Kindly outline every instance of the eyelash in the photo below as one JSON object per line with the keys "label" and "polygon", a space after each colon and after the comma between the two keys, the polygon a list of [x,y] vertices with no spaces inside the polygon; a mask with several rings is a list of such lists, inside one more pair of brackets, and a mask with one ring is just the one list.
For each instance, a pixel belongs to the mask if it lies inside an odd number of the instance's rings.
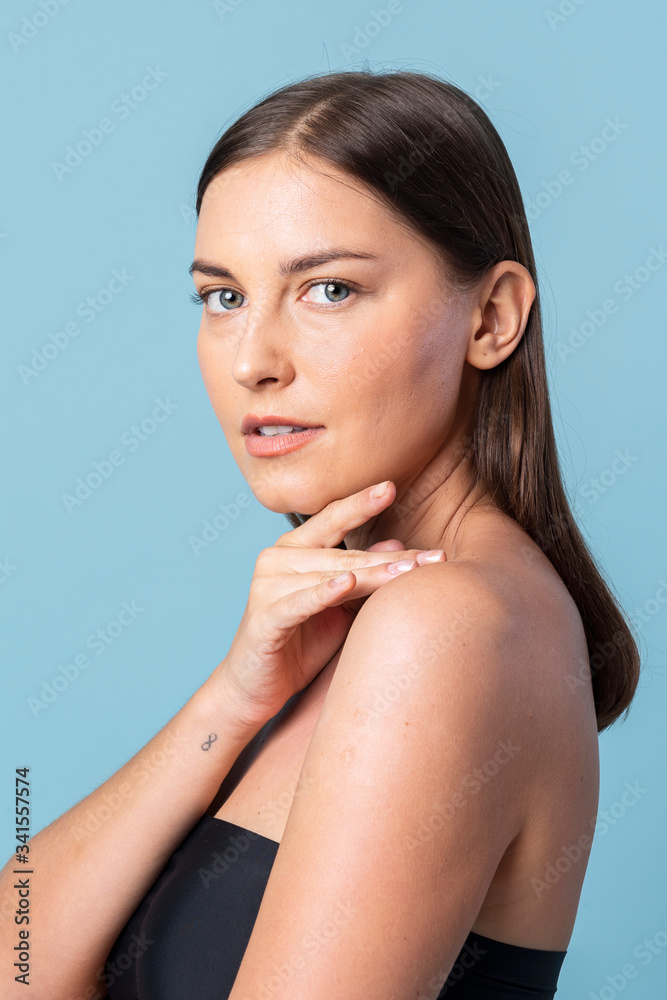
{"label": "eyelash", "polygon": [[[331,277],[324,279],[313,280],[305,289],[306,293],[312,287],[330,284],[340,285],[354,292],[359,291],[359,286],[355,283],[335,277]],[[235,291],[229,285],[204,289],[201,293],[190,293],[189,298],[194,304],[201,305],[206,305],[206,300],[211,294],[225,290],[230,290]],[[326,308],[343,304],[331,302]],[[236,310],[229,310],[230,313]],[[215,315],[222,315],[221,312]],[[347,298],[341,301],[347,301]]]}

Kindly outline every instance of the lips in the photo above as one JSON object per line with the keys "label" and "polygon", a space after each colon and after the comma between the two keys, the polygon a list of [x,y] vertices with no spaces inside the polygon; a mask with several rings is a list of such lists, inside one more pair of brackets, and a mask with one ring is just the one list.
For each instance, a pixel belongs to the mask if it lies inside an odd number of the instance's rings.
{"label": "lips", "polygon": [[278,425],[292,427],[317,428],[322,426],[308,421],[296,418],[272,415],[266,415],[262,416],[250,413],[244,417],[241,426],[241,430],[243,434],[255,434],[260,426],[274,426]]}
{"label": "lips", "polygon": [[326,428],[322,426],[309,428],[300,432],[280,434],[275,436],[265,436],[255,432],[247,433],[244,438],[246,449],[249,455],[259,458],[265,458],[282,456],[300,449],[321,436]]}

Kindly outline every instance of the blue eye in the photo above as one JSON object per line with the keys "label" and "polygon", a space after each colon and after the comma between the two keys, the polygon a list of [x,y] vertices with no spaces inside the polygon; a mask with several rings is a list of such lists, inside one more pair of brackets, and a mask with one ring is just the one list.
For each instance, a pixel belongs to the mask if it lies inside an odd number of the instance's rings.
{"label": "blue eye", "polygon": [[[191,301],[198,305],[205,305],[210,313],[219,314],[237,310],[241,304],[238,300],[243,300],[244,296],[230,287],[207,290],[203,294],[191,293],[189,297]],[[334,305],[344,301],[350,296],[350,292],[356,292],[359,287],[355,284],[335,278],[314,282],[308,286],[305,294],[314,288],[320,288],[324,290],[325,300],[314,300],[312,304]]]}
{"label": "blue eye", "polygon": [[[308,287],[308,292],[315,288],[323,288],[328,302],[335,303],[343,300],[348,297],[351,287],[344,283],[334,279],[323,282],[318,282]],[[315,304],[324,304],[322,301]],[[340,294],[342,291],[344,294]]]}
{"label": "blue eye", "polygon": [[233,311],[237,306],[233,300],[233,296],[239,296],[239,293],[230,288],[223,288],[205,292],[203,296],[196,293],[191,293],[190,298],[195,304],[206,305],[209,310],[213,313],[221,313],[225,311]]}

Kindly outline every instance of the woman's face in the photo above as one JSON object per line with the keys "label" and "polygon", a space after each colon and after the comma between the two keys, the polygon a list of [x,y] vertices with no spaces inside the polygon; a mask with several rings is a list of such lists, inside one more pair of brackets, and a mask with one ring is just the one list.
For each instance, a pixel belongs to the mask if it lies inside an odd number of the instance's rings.
{"label": "woman's face", "polygon": [[[472,324],[465,298],[446,283],[435,253],[358,182],[324,161],[296,162],[274,153],[226,169],[209,183],[203,198],[196,236],[193,276],[198,293],[205,299],[198,339],[198,357],[206,389],[233,456],[258,501],[275,512],[315,513],[330,502],[388,478],[396,482],[397,496],[442,449],[453,444],[470,401],[472,368],[464,361]],[[249,454],[241,423],[247,415],[284,417],[287,424],[321,426],[299,448],[270,456]]]}

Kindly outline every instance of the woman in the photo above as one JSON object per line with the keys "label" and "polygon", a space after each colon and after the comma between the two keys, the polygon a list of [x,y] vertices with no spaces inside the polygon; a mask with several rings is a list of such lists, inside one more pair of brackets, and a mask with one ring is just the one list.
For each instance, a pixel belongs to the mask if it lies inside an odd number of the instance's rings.
{"label": "woman", "polygon": [[[502,141],[480,106],[453,85],[420,73],[343,72],[289,84],[246,112],[215,144],[201,174],[193,277],[203,310],[197,349],[205,385],[234,458],[261,504],[288,517],[292,528],[258,556],[245,613],[226,657],[164,729],[103,785],[31,840],[41,875],[33,922],[38,943],[32,1000],[111,996],[112,1000],[428,998],[553,997],[575,920],[598,808],[598,734],[628,709],[638,681],[639,654],[621,610],[601,577],[573,520],[561,482],[548,400],[535,263],[518,183]],[[4,968],[10,967],[15,929],[5,929]],[[15,877],[8,866],[3,877],[8,896]]]}

